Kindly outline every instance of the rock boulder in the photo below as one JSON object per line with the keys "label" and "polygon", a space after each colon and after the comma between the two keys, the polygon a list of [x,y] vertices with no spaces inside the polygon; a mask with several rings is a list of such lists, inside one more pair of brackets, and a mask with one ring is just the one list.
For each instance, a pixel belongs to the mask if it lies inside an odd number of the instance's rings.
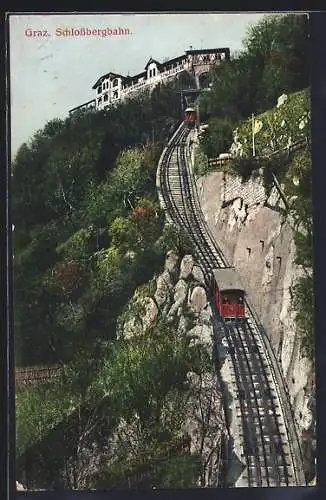
{"label": "rock boulder", "polygon": [[199,286],[195,286],[193,290],[192,291],[190,298],[190,306],[194,311],[198,313],[202,311],[207,305],[207,297],[206,292],[203,287]]}
{"label": "rock boulder", "polygon": [[179,279],[186,279],[191,275],[194,264],[194,260],[192,255],[185,255],[182,260],[181,262]]}

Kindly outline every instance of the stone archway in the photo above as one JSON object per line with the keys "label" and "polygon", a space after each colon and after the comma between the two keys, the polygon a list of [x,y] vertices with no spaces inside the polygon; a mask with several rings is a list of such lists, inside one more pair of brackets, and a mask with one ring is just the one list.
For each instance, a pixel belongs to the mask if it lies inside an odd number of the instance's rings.
{"label": "stone archway", "polygon": [[198,74],[198,81],[199,87],[200,89],[207,88],[208,88],[210,79],[209,75],[209,71],[205,70]]}
{"label": "stone archway", "polygon": [[208,82],[206,86],[206,81],[208,78],[210,68],[211,70],[212,65],[204,64],[206,65],[202,64],[194,67],[194,72],[196,83],[197,88],[205,88],[208,86]]}

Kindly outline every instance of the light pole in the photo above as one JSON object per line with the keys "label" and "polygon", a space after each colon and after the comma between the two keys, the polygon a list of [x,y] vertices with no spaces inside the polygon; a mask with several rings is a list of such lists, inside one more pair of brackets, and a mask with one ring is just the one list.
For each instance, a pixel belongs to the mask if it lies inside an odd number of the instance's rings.
{"label": "light pole", "polygon": [[255,132],[255,126],[254,113],[252,113],[252,153],[254,157],[255,155],[255,138],[254,140]]}

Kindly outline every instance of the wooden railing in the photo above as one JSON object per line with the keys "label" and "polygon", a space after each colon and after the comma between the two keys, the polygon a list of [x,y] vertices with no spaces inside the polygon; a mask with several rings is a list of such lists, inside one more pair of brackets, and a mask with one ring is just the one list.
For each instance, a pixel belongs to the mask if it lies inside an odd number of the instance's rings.
{"label": "wooden railing", "polygon": [[48,382],[53,381],[59,377],[61,373],[61,367],[57,365],[50,366],[34,365],[36,366],[18,367],[15,368],[15,379],[16,387],[19,388],[34,386],[44,383]]}

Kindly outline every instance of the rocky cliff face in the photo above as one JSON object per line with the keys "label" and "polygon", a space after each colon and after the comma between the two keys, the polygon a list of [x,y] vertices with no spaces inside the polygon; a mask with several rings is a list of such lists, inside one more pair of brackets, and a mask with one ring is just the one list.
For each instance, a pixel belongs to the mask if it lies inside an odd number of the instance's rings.
{"label": "rocky cliff face", "polygon": [[[191,439],[191,453],[201,457],[203,465],[203,472],[198,482],[199,487],[217,487],[222,435],[226,432],[225,426],[221,395],[218,385],[213,357],[212,316],[212,311],[207,297],[202,270],[196,263],[191,255],[186,255],[181,259],[175,252],[171,251],[167,253],[164,269],[161,274],[154,279],[149,291],[136,293],[130,304],[130,312],[120,331],[120,335],[125,339],[133,338],[137,335],[142,335],[156,320],[161,315],[167,316],[168,320],[177,325],[176,335],[187,335],[191,341],[191,345],[199,343],[205,346],[211,360],[211,366],[199,375],[191,371],[187,374],[189,393],[185,418],[182,431],[188,434]],[[141,314],[135,314],[136,310],[141,310]]]}
{"label": "rocky cliff face", "polygon": [[301,271],[294,263],[295,246],[290,222],[282,215],[281,204],[274,191],[267,200],[260,176],[242,184],[240,178],[219,172],[214,172],[197,180],[197,189],[203,214],[211,231],[230,264],[237,268],[246,288],[249,300],[255,308],[276,352],[286,380],[297,425],[304,458],[307,477],[309,481],[315,472],[313,468],[315,452],[315,422],[314,369],[311,362],[303,356],[300,350],[301,340],[295,325],[292,297],[292,288]]}

